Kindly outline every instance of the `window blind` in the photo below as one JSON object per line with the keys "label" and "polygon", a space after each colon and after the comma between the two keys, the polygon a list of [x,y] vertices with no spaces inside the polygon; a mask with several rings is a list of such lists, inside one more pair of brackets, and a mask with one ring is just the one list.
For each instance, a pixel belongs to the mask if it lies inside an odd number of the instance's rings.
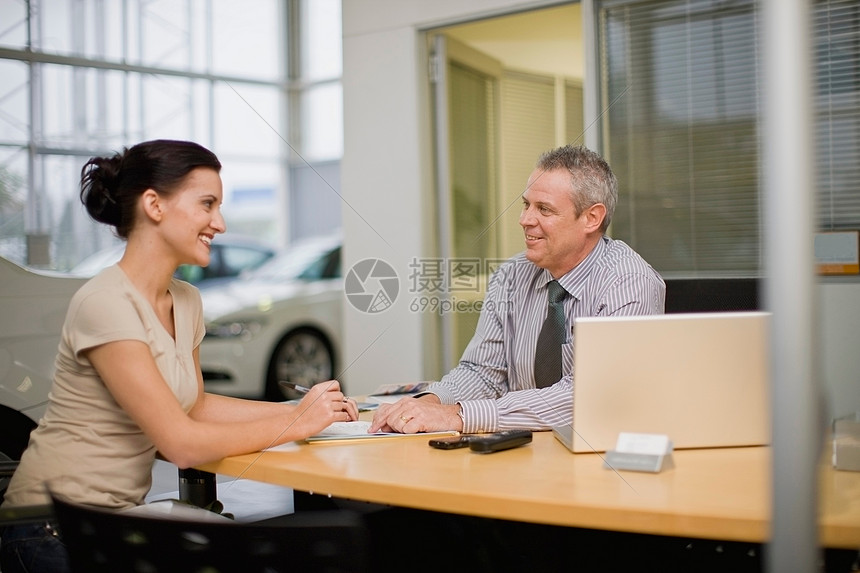
{"label": "window blind", "polygon": [[757,26],[754,1],[673,0],[645,2],[604,2],[600,11],[602,87],[607,147],[603,150],[618,178],[620,199],[610,234],[629,243],[664,276],[740,276],[757,274],[760,268],[761,240],[759,197]]}
{"label": "window blind", "polygon": [[815,112],[817,210],[819,231],[854,230],[860,228],[860,4],[855,0],[829,0],[814,2],[813,9]]}
{"label": "window blind", "polygon": [[[613,235],[627,241],[666,276],[755,275],[761,272],[761,228],[759,166],[759,100],[760,75],[758,3],[753,0],[667,0],[663,1],[605,1],[600,8],[601,85],[607,121],[607,155],[621,183],[621,199],[612,230]],[[817,228],[823,231],[860,229],[860,3],[855,0],[817,0],[811,4],[812,59],[815,183]]]}
{"label": "window blind", "polygon": [[502,182],[502,195],[499,202],[499,215],[495,224],[502,238],[499,257],[509,257],[523,250],[523,234],[518,222],[522,207],[521,195],[525,191],[528,178],[534,168],[539,155],[556,145],[555,128],[555,90],[553,78],[536,74],[528,74],[507,70],[504,74],[501,86],[502,102],[501,127],[501,149],[504,160],[501,164]]}

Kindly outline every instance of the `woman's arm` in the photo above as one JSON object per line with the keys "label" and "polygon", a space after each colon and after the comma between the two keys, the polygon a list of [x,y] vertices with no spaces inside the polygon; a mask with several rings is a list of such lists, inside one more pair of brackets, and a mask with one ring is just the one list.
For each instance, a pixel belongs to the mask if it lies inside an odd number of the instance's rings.
{"label": "woman's arm", "polygon": [[202,390],[202,378],[197,367],[200,398],[190,413],[186,414],[162,377],[146,343],[134,340],[122,340],[98,346],[87,351],[88,358],[120,406],[140,427],[166,459],[183,468],[233,455],[256,451],[314,434],[336,421],[357,420],[357,411],[354,401],[345,402],[338,383],[315,385],[298,406],[234,399],[204,394]]}
{"label": "woman's arm", "polygon": [[[198,379],[198,400],[188,415],[198,421],[223,422],[240,422],[254,420],[266,415],[277,416],[283,416],[285,409],[292,411],[296,409],[297,405],[265,401],[238,398],[205,392],[199,360],[199,348],[195,348],[193,355]],[[333,389],[340,389],[337,381],[332,380],[321,384],[326,390]]]}
{"label": "woman's arm", "polygon": [[286,412],[295,410],[296,405],[230,397],[202,391],[197,401],[188,415],[195,420],[202,422],[240,422],[257,419],[262,416],[272,415],[273,416],[282,415]]}

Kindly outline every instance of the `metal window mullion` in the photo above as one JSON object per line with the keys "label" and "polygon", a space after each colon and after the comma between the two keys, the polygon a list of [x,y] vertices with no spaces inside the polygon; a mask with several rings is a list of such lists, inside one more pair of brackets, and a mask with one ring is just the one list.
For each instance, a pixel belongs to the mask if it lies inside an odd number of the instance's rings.
{"label": "metal window mullion", "polygon": [[[38,154],[37,146],[42,136],[42,97],[41,64],[37,62],[29,62],[29,97],[30,105],[29,116],[28,173],[29,182],[25,216],[25,234],[38,233],[44,228],[41,195],[41,190],[43,186],[43,179],[40,175],[37,158]],[[40,14],[42,13],[39,0],[28,0],[28,49],[32,51],[41,47],[42,25]]]}
{"label": "metal window mullion", "polygon": [[[217,74],[131,64],[124,62],[105,61],[82,57],[61,55],[0,47],[0,60],[4,59],[71,66],[76,67],[101,69],[137,73],[144,75],[165,76],[189,78],[231,83],[242,83],[252,85],[271,87],[279,87],[283,85],[283,81],[223,75]],[[303,85],[308,86],[334,82],[340,80],[328,80],[317,82],[307,82]]]}
{"label": "metal window mullion", "polygon": [[[207,0],[205,7],[206,12],[205,17],[207,22],[206,29],[205,53],[206,61],[205,70],[207,74],[212,73],[214,66],[214,59],[213,55],[214,47],[214,16],[212,4],[212,0]],[[208,110],[207,118],[208,124],[208,144],[210,148],[214,148],[216,137],[216,132],[217,126],[215,110],[215,89],[216,81],[211,79],[207,82]]]}
{"label": "metal window mullion", "polygon": [[[285,28],[287,32],[285,47],[286,51],[285,66],[285,82],[283,88],[285,110],[284,117],[286,125],[281,127],[286,137],[284,144],[283,165],[285,181],[284,194],[281,205],[285,212],[284,219],[287,223],[283,238],[288,244],[292,236],[293,208],[297,203],[292,183],[293,179],[294,165],[300,163],[303,144],[301,125],[301,113],[303,92],[301,59],[302,49],[301,22],[301,0],[287,0],[285,8]],[[293,158],[297,153],[299,158]]]}
{"label": "metal window mullion", "polygon": [[[146,132],[146,121],[145,106],[142,104],[145,100],[145,89],[142,75],[138,80],[138,101],[139,127],[140,133],[137,135],[142,139]],[[144,42],[143,23],[144,9],[142,5],[142,1],[138,1],[137,6],[137,17],[136,21],[137,27],[138,57],[140,60],[144,52]],[[126,71],[134,72],[139,70],[131,68]]]}

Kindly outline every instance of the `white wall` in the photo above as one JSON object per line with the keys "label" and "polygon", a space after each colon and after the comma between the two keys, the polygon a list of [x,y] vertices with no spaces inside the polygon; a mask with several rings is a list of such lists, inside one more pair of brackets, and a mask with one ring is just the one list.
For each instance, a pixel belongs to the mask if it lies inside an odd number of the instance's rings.
{"label": "white wall", "polygon": [[[343,268],[348,269],[357,262],[369,258],[382,259],[394,266],[400,278],[408,277],[408,258],[423,254],[421,194],[431,193],[428,167],[418,135],[425,131],[420,122],[415,33],[405,26],[344,39],[344,101],[345,151],[342,163],[344,253]],[[422,349],[421,322],[410,314],[402,293],[405,285],[401,283],[401,294],[388,311],[372,314],[361,313],[346,301],[344,316],[345,351],[344,366],[349,368],[343,377],[350,393],[368,393],[381,383],[421,379]]]}

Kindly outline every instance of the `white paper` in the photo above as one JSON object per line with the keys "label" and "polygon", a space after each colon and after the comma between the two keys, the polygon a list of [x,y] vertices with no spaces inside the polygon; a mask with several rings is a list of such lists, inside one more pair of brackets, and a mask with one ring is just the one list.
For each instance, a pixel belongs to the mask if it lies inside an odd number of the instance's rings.
{"label": "white paper", "polygon": [[323,430],[315,435],[306,439],[310,443],[339,440],[391,438],[415,436],[425,436],[429,437],[443,435],[457,435],[460,433],[454,430],[448,431],[413,433],[385,432],[368,433],[371,421],[360,421],[340,422],[334,422]]}
{"label": "white paper", "polygon": [[360,435],[368,434],[368,430],[372,422],[357,420],[359,421],[339,422],[335,422],[330,425],[315,435],[318,436],[330,436],[337,435],[341,436]]}

